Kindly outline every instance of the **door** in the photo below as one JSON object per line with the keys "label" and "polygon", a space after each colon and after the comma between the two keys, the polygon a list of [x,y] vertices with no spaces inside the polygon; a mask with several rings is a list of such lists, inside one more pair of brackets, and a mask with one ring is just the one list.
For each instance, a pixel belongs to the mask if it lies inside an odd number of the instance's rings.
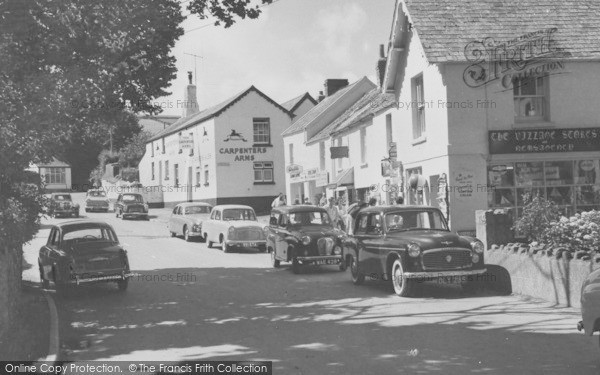
{"label": "door", "polygon": [[286,214],[283,213],[279,215],[275,238],[276,246],[276,257],[281,260],[288,261],[288,244],[286,239],[290,232],[286,229],[289,222],[288,218]]}
{"label": "door", "polygon": [[188,173],[187,192],[187,198],[188,202],[192,202],[193,198],[192,190],[193,182],[193,177],[192,172],[193,174],[192,168],[190,165],[188,168]]}
{"label": "door", "polygon": [[380,252],[384,242],[383,231],[383,225],[380,213],[361,214],[358,218],[359,221],[356,226],[356,232],[354,236],[357,240],[359,244],[359,259],[361,268],[364,273],[374,273],[381,278],[383,271],[380,266],[381,262],[380,258],[381,256]]}
{"label": "door", "polygon": [[180,205],[179,207],[178,205],[174,207],[169,220],[168,224],[168,228],[170,232],[177,234],[177,226],[178,212]]}

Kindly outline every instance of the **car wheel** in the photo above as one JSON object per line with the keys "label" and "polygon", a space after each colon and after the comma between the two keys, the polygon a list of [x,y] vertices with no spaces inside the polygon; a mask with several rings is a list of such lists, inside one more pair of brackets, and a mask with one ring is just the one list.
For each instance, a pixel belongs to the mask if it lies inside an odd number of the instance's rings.
{"label": "car wheel", "polygon": [[170,237],[176,237],[176,233],[171,231],[169,231],[170,233]]}
{"label": "car wheel", "polygon": [[125,280],[121,280],[117,281],[117,284],[119,291],[126,291],[128,287],[129,279],[123,279]]}
{"label": "car wheel", "polygon": [[229,252],[230,249],[229,248],[225,243],[224,240],[224,238],[221,234],[220,239],[220,243],[222,251],[225,253]]}
{"label": "car wheel", "polygon": [[87,207],[85,210],[86,213],[89,213],[90,211]]}
{"label": "car wheel", "polygon": [[339,270],[343,272],[346,271],[347,267],[347,259],[342,258],[342,259],[339,265]]}
{"label": "car wheel", "polygon": [[42,289],[49,289],[49,280],[45,279],[43,272],[43,269],[41,265],[39,265],[40,279]]}
{"label": "car wheel", "polygon": [[208,248],[212,248],[214,243],[213,241],[209,241],[208,239],[207,232],[206,234],[205,232],[204,237],[207,241],[208,242],[207,245]]}
{"label": "car wheel", "polygon": [[280,266],[280,261],[276,259],[275,255],[275,251],[273,250],[270,251],[271,255],[271,262],[273,267],[275,268],[279,268]]}
{"label": "car wheel", "polygon": [[394,291],[398,296],[405,297],[412,295],[414,284],[413,280],[407,279],[404,275],[402,260],[399,258],[394,261],[392,266],[391,273],[391,280]]}
{"label": "car wheel", "polygon": [[352,281],[355,285],[359,285],[363,283],[365,279],[365,274],[360,271],[358,261],[355,257],[351,255],[350,264],[351,277]]}
{"label": "car wheel", "polygon": [[299,261],[295,258],[292,261],[292,270],[294,274],[299,274],[301,270],[301,266]]}
{"label": "car wheel", "polygon": [[184,226],[183,231],[184,240],[187,242],[189,242],[191,241],[191,237],[189,235],[189,231],[187,227],[188,226]]}
{"label": "car wheel", "polygon": [[56,293],[59,294],[64,294],[67,292],[68,284],[58,281],[57,273],[58,275],[58,273],[55,267],[53,267],[52,270],[53,280],[55,288]]}

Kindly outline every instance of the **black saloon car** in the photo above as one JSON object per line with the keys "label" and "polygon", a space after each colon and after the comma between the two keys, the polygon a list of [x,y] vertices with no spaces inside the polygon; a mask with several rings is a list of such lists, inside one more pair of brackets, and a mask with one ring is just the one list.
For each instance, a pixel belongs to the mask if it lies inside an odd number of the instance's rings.
{"label": "black saloon car", "polygon": [[54,282],[56,290],[60,290],[69,285],[77,285],[85,283],[106,282],[116,282],[120,290],[127,290],[128,280],[131,275],[127,253],[119,243],[118,239],[112,227],[106,222],[86,220],[64,222],[52,227],[46,245],[40,248],[38,262],[41,282],[44,288],[48,288],[50,282]]}
{"label": "black saloon car", "polygon": [[74,217],[79,217],[80,206],[72,201],[71,194],[67,193],[51,193],[48,214],[53,217],[65,216]]}
{"label": "black saloon car", "polygon": [[342,244],[346,236],[344,232],[334,227],[326,210],[318,207],[296,205],[298,206],[282,206],[272,209],[269,225],[267,229],[267,249],[270,253],[273,267],[279,267],[281,261],[291,262],[293,273],[299,273],[301,265],[315,264],[326,265],[339,265],[341,270],[345,270],[345,264],[342,260]]}
{"label": "black saloon car", "polygon": [[120,217],[123,219],[130,218],[141,218],[145,220],[149,220],[148,211],[149,211],[148,204],[144,200],[143,196],[138,193],[124,193],[118,195],[117,201],[114,205],[115,215],[117,218]]}
{"label": "black saloon car", "polygon": [[401,296],[411,296],[418,282],[443,278],[461,281],[464,287],[471,288],[478,284],[480,274],[486,273],[483,256],[484,247],[482,242],[473,237],[460,236],[450,231],[441,211],[436,208],[423,206],[377,206],[362,209],[358,214],[354,228],[354,234],[345,243],[346,262],[350,265],[352,281],[357,285],[362,283],[367,275],[371,278],[391,281],[395,293]]}

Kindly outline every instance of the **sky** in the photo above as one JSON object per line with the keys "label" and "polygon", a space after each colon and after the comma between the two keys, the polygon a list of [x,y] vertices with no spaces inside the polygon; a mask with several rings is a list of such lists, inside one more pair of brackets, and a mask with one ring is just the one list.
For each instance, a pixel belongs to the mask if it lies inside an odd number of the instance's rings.
{"label": "sky", "polygon": [[[191,14],[182,25],[186,32],[177,42],[171,54],[177,58],[177,77],[167,90],[171,92],[171,96],[158,98],[155,102],[163,107],[165,115],[181,115],[182,110],[177,104],[183,100],[184,91],[188,81],[187,71],[197,71],[196,83],[199,107],[204,109],[227,99],[253,85],[277,102],[282,103],[308,91],[316,99],[326,78],[347,78],[351,83],[366,75],[375,83],[375,68],[378,57],[380,44],[387,44],[390,33],[395,0],[280,0],[262,8],[262,15],[257,20],[239,20],[229,28],[213,25],[213,20],[202,20]],[[186,54],[202,56],[198,59]],[[184,14],[190,13],[184,9]]]}

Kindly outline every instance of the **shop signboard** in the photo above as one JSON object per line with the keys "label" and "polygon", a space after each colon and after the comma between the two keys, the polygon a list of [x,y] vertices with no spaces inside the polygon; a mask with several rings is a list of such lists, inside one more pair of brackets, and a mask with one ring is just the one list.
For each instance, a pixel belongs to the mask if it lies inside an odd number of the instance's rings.
{"label": "shop signboard", "polygon": [[194,143],[193,138],[190,136],[180,136],[179,139],[179,148],[182,149],[193,149]]}
{"label": "shop signboard", "polygon": [[529,130],[501,130],[489,131],[488,141],[490,154],[533,153],[556,152],[579,152],[600,151],[600,128],[594,128],[535,129]]}
{"label": "shop signboard", "polygon": [[286,167],[286,169],[287,173],[291,175],[295,175],[299,174],[303,171],[303,167],[299,165],[295,164],[291,164]]}
{"label": "shop signboard", "polygon": [[348,146],[339,146],[337,147],[330,147],[331,159],[345,158],[349,157],[349,150]]}
{"label": "shop signboard", "polygon": [[329,172],[324,171],[320,171],[317,175],[315,182],[316,187],[320,187],[325,186],[329,184],[328,173]]}

